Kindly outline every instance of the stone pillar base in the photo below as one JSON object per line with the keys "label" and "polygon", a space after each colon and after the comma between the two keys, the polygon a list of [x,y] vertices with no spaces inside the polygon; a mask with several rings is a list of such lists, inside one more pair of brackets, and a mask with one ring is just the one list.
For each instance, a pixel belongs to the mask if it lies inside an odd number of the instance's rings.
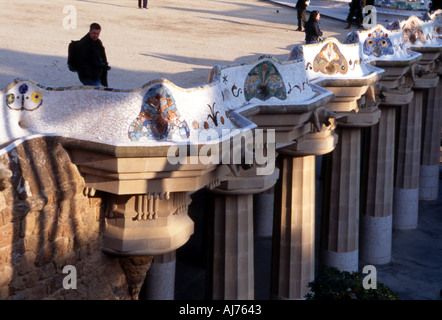
{"label": "stone pillar base", "polygon": [[418,217],[419,195],[419,189],[407,189],[395,188],[394,191],[393,216],[393,228],[400,230],[411,230],[416,228],[418,224]]}
{"label": "stone pillar base", "polygon": [[337,252],[324,249],[321,249],[320,255],[321,263],[322,264],[330,267],[334,267],[342,271],[346,271],[351,272],[358,271],[358,262],[359,250],[348,252]]}
{"label": "stone pillar base", "polygon": [[432,165],[434,166],[426,165],[420,165],[419,189],[419,200],[438,200],[439,176],[439,165]]}
{"label": "stone pillar base", "polygon": [[360,260],[369,264],[385,264],[391,261],[392,231],[392,223],[393,219],[391,215],[384,217],[375,217],[364,215],[360,215]]}
{"label": "stone pillar base", "polygon": [[151,265],[146,275],[143,292],[141,294],[143,300],[174,300],[174,296],[176,261],[176,252],[174,251],[163,255],[155,256]]}

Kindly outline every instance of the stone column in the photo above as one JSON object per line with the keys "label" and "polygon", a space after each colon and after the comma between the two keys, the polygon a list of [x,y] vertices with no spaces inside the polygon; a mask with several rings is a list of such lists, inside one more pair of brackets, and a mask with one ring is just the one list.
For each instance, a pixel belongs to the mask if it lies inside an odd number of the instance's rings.
{"label": "stone column", "polygon": [[422,142],[419,185],[419,200],[436,200],[438,197],[440,157],[440,136],[441,120],[440,122],[442,103],[441,97],[442,91],[442,84],[440,81],[437,87],[428,89],[428,94],[424,100],[422,119]]}
{"label": "stone column", "polygon": [[215,195],[214,212],[213,282],[212,298],[215,300],[254,300],[254,260],[253,225],[253,194],[246,194],[244,195]]}
{"label": "stone column", "polygon": [[176,255],[176,251],[174,251],[161,255],[155,256],[149,269],[146,274],[143,289],[140,295],[143,300],[174,300],[175,286]]}
{"label": "stone column", "polygon": [[294,157],[290,155],[284,155],[282,150],[277,160],[280,171],[280,177],[275,188],[274,232],[273,236],[272,265],[271,298],[276,299],[303,299],[309,291],[307,284],[314,280],[315,262],[315,238],[314,233],[315,227],[315,156]]}
{"label": "stone column", "polygon": [[260,193],[273,187],[279,175],[279,169],[267,176],[256,176],[256,167],[245,171],[241,171],[239,176],[230,176],[212,191],[214,195],[212,232],[213,236],[213,256],[211,270],[209,270],[209,293],[214,300],[254,300],[254,235],[253,212],[253,197],[255,193]]}
{"label": "stone column", "polygon": [[346,127],[342,128],[338,127],[337,131],[340,139],[333,152],[324,156],[326,178],[324,186],[323,216],[321,226],[321,251],[320,256],[322,264],[328,266],[332,266],[344,271],[358,271],[359,237],[359,206],[360,170],[361,133],[359,128]]}
{"label": "stone column", "polygon": [[378,124],[366,129],[367,139],[363,162],[362,179],[366,183],[361,183],[360,241],[360,259],[371,264],[384,264],[390,262],[391,258],[392,232],[393,195],[395,129],[395,119],[396,111],[394,107],[388,106],[380,106],[381,112],[381,117]]}
{"label": "stone column", "polygon": [[373,264],[384,264],[390,262],[391,256],[393,220],[393,205],[395,160],[396,118],[396,109],[413,101],[414,94],[412,88],[414,83],[411,74],[411,69],[416,60],[409,60],[407,66],[397,65],[393,62],[384,62],[380,65],[386,70],[387,76],[381,80],[377,94],[380,104],[381,115],[379,123],[363,131],[364,143],[362,160],[361,183],[360,232],[360,259],[366,263]]}
{"label": "stone column", "polygon": [[402,106],[399,110],[398,121],[399,122],[397,131],[398,135],[397,142],[396,165],[396,170],[394,182],[393,225],[393,229],[416,229],[418,221],[419,189],[420,157],[421,149],[422,104],[424,91],[415,89],[413,101],[407,105]]}

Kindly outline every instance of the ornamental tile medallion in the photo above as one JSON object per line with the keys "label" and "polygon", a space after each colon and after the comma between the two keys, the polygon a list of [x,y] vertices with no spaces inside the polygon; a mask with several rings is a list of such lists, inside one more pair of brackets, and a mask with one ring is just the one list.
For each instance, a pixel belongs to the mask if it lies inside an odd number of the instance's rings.
{"label": "ornamental tile medallion", "polygon": [[138,116],[132,123],[129,128],[129,138],[133,141],[138,141],[144,137],[151,140],[163,140],[172,134],[177,134],[183,139],[187,139],[190,135],[189,129],[185,120],[180,115],[177,109],[175,101],[170,91],[164,86],[160,84],[149,89],[143,98],[143,102],[140,114]]}
{"label": "ornamental tile medallion", "polygon": [[8,108],[14,110],[29,111],[33,111],[37,109],[42,105],[43,101],[41,91],[37,89],[32,85],[28,85],[27,83],[22,83],[11,91],[10,89],[6,96],[6,104]]}
{"label": "ornamental tile medallion", "polygon": [[388,37],[388,33],[384,32],[381,28],[377,28],[371,33],[369,33],[367,38],[364,42],[362,47],[365,55],[370,56],[374,56],[377,58],[388,55],[392,55],[395,53],[392,41]]}
{"label": "ornamental tile medallion", "polygon": [[348,71],[348,63],[346,58],[341,52],[339,48],[335,43],[330,41],[321,48],[320,52],[316,56],[313,62],[313,72],[320,72],[327,75],[343,74],[345,75]]}
{"label": "ornamental tile medallion", "polygon": [[403,32],[403,36],[404,42],[408,42],[413,45],[415,45],[419,43],[425,44],[426,42],[426,38],[422,28],[417,20],[413,19],[410,19],[404,24],[402,28]]}
{"label": "ornamental tile medallion", "polygon": [[285,100],[287,97],[286,89],[281,74],[271,61],[265,61],[256,65],[248,74],[245,80],[244,87],[244,94],[246,101],[250,101],[252,98],[256,98],[262,101],[266,101],[272,97],[275,97],[281,100]]}

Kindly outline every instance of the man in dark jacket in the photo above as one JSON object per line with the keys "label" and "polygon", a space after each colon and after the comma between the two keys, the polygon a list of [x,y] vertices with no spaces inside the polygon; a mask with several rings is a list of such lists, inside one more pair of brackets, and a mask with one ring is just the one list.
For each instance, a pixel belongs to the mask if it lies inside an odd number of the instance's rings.
{"label": "man in dark jacket", "polygon": [[309,0],[298,0],[296,6],[295,6],[297,10],[298,28],[297,27],[296,31],[303,31],[303,25],[305,26],[306,21],[307,23],[306,13],[306,9],[308,6]]}
{"label": "man in dark jacket", "polygon": [[83,85],[100,86],[108,86],[107,79],[107,71],[110,70],[107,60],[104,46],[99,38],[101,30],[101,26],[97,23],[92,23],[88,34],[83,37],[78,44],[76,51],[77,67],[78,76]]}

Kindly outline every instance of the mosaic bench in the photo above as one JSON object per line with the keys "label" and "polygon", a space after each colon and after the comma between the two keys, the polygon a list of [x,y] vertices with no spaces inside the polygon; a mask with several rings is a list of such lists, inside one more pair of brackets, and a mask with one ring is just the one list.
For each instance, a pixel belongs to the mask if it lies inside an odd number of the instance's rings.
{"label": "mosaic bench", "polygon": [[439,37],[436,31],[437,29],[436,20],[429,19],[424,21],[414,15],[405,20],[392,22],[387,28],[390,30],[402,30],[405,45],[412,50],[421,53],[422,57],[419,62],[416,72],[418,76],[415,82],[415,87],[420,88],[426,88],[436,86],[439,80],[438,74],[439,70],[439,59],[442,52],[442,41]]}
{"label": "mosaic bench", "polygon": [[[362,56],[359,43],[349,44],[343,44],[331,36],[316,44],[300,45],[295,46],[291,51],[288,58],[289,61],[296,60],[302,60],[304,64],[305,70],[310,82],[318,85],[333,92],[335,96],[334,101],[328,104],[328,108],[335,112],[341,113],[339,117],[343,120],[343,115],[349,121],[359,121],[353,117],[358,109],[361,102],[361,98],[368,92],[371,99],[374,101],[375,97],[371,86],[383,76],[384,70],[371,65],[365,62]],[[375,112],[365,113],[365,120],[358,116],[364,123],[369,123],[376,122],[380,115],[378,110],[371,110]]]}
{"label": "mosaic bench", "polygon": [[[23,140],[44,135],[54,136],[68,148],[73,162],[78,167],[86,182],[86,193],[93,196],[97,190],[107,193],[106,202],[107,221],[103,251],[121,254],[157,254],[171,251],[184,244],[193,232],[193,223],[187,215],[187,207],[190,202],[189,193],[206,187],[210,189],[217,188],[230,174],[238,175],[247,159],[243,153],[259,136],[254,134],[259,128],[276,130],[276,145],[270,146],[261,168],[254,167],[257,157],[252,159],[250,176],[241,182],[242,187],[259,189],[278,177],[274,168],[275,148],[293,144],[295,139],[299,153],[328,152],[334,148],[336,138],[328,119],[334,115],[319,109],[334,97],[332,93],[309,82],[301,62],[279,62],[271,56],[263,56],[250,63],[213,68],[207,84],[193,88],[181,88],[165,79],[154,80],[138,88],[130,90],[83,86],[69,87],[47,87],[26,79],[16,79],[0,93],[2,100],[0,134],[0,152],[6,153]],[[224,162],[227,149],[233,155],[242,154],[238,162]],[[262,179],[254,177],[260,168],[269,170],[261,172]],[[243,133],[245,142],[235,141],[236,137],[242,138]],[[202,161],[201,151],[210,161]]]}
{"label": "mosaic bench", "polygon": [[416,62],[420,60],[422,56],[420,53],[412,51],[405,45],[402,30],[389,30],[381,25],[377,25],[367,30],[350,32],[346,38],[346,43],[359,43],[361,46],[361,53],[364,60],[374,66],[384,69],[385,73],[380,82],[377,86],[377,90],[383,104],[390,104],[401,105],[409,103],[413,97],[413,93],[411,88],[414,84]]}

